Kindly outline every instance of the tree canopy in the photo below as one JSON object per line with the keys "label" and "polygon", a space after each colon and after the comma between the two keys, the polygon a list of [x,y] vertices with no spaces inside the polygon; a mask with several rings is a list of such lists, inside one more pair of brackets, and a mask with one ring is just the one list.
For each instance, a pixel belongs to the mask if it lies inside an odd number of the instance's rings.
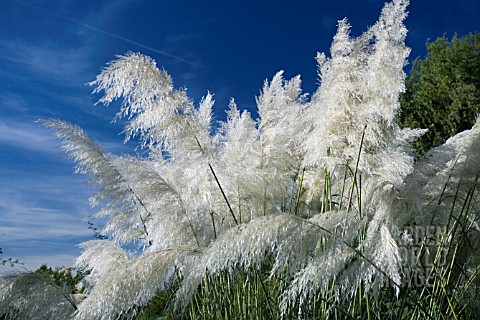
{"label": "tree canopy", "polygon": [[424,128],[430,130],[413,144],[421,156],[430,149],[441,144],[456,134],[472,127],[480,110],[480,33],[470,34],[460,38],[455,34],[450,42],[445,35],[431,43],[427,43],[427,56],[423,59],[416,58],[410,73],[406,80],[406,92],[401,95],[401,111],[399,120],[401,127]]}

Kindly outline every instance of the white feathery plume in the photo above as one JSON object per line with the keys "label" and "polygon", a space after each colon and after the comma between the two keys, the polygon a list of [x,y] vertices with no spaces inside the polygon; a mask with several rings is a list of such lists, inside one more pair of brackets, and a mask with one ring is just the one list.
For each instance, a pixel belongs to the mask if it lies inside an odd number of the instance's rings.
{"label": "white feathery plume", "polygon": [[153,169],[151,163],[147,161],[142,161],[132,157],[119,157],[114,159],[114,163],[123,178],[139,200],[147,213],[148,214],[142,215],[143,222],[148,233],[148,242],[150,246],[149,250],[157,250],[180,245],[194,245],[196,241],[191,222],[188,218],[182,198],[175,189],[162,178],[158,172]]}
{"label": "white feathery plume", "polygon": [[[356,237],[356,231],[366,222],[357,220],[353,213],[345,211],[332,211],[323,214],[319,214],[309,219],[305,219],[291,214],[274,214],[258,217],[245,224],[239,225],[225,232],[211,244],[195,262],[193,266],[185,270],[186,276],[177,294],[177,303],[184,306],[190,299],[205,274],[214,274],[224,270],[232,272],[237,266],[247,270],[251,268],[258,269],[269,257],[273,259],[271,275],[282,273],[288,278],[292,277],[300,284],[290,291],[289,295],[301,294],[313,287],[318,289],[323,283],[318,283],[319,277],[331,280],[341,271],[345,264],[335,262],[330,258],[339,252],[348,251],[350,258],[354,252],[344,244]],[[319,272],[303,281],[299,279],[297,272],[303,273],[304,267],[310,265],[312,254],[316,260],[315,268]],[[319,271],[328,265],[332,265],[333,270]],[[341,238],[348,240],[336,241]]]}
{"label": "white feathery plume", "polygon": [[[347,264],[352,264],[352,259],[357,256],[359,252],[356,243],[359,230],[365,227],[367,220],[358,218],[355,213],[344,210],[336,210],[316,215],[306,220],[311,227],[314,234],[305,233],[300,236],[292,237],[287,248],[291,253],[297,251],[295,243],[307,241],[316,247],[306,255],[300,265],[295,254],[288,254],[287,259],[280,258],[288,250],[283,250],[277,254],[276,265],[287,269],[293,276],[288,289],[282,295],[281,308],[284,313],[293,301],[299,301],[299,313],[303,312],[302,308],[307,307],[309,299],[320,291],[330,290],[338,298],[346,288],[340,285],[336,285],[334,291],[330,287],[331,281],[340,278],[345,271]],[[290,266],[292,260],[295,262]]]}
{"label": "white feathery plume", "polygon": [[118,157],[104,153],[98,144],[91,141],[80,128],[58,120],[50,120],[41,122],[46,126],[53,129],[58,137],[63,140],[62,145],[68,156],[77,162],[77,171],[91,176],[90,182],[99,189],[89,200],[93,206],[105,204],[96,215],[100,217],[104,216],[109,218],[103,232],[108,234],[121,243],[138,242],[149,245],[154,245],[154,248],[163,248],[173,245],[182,245],[193,244],[195,240],[187,219],[180,197],[177,192],[143,161],[137,159]]}
{"label": "white feathery plume", "polygon": [[[402,191],[403,205],[397,210],[404,210],[406,214],[398,216],[397,225],[417,225],[421,227],[434,228],[438,234],[443,229],[449,237],[446,244],[461,244],[456,253],[456,259],[470,266],[477,267],[480,260],[480,229],[479,220],[480,206],[478,188],[478,183],[480,176],[480,117],[473,128],[462,132],[448,139],[446,143],[429,151],[422,160],[416,163],[414,171],[406,181],[405,187]],[[457,224],[462,231],[451,236],[451,230]]]}
{"label": "white feathery plume", "polygon": [[110,62],[90,85],[95,85],[94,93],[105,91],[104,96],[97,102],[108,105],[116,99],[123,98],[121,109],[117,114],[116,118],[128,117],[128,122],[124,129],[126,140],[138,135],[144,147],[152,145],[158,148],[160,153],[165,152],[171,157],[184,157],[185,153],[200,152],[195,136],[199,135],[197,124],[204,126],[204,122],[195,121],[203,117],[203,120],[208,120],[209,113],[208,109],[214,104],[210,94],[205,98],[200,109],[200,114],[194,111],[193,101],[186,95],[186,90],[175,90],[171,78],[166,71],[157,69],[154,59],[138,53],[127,53],[129,54],[117,56],[117,60]]}
{"label": "white feathery plume", "polygon": [[[430,150],[423,159],[416,163],[413,172],[408,178],[402,191],[402,196],[408,206],[409,215],[402,218],[406,219],[412,219],[418,224],[423,225],[431,223],[442,224],[446,223],[454,204],[461,207],[469,192],[476,189],[480,172],[480,163],[478,155],[480,151],[480,117],[473,128],[462,132],[448,139],[445,144]],[[477,203],[473,200],[474,212],[478,212],[480,208]],[[403,221],[407,223],[412,221]]]}
{"label": "white feathery plume", "polygon": [[[218,156],[215,163],[219,170],[218,174],[222,179],[222,186],[224,189],[235,213],[240,223],[248,221],[257,215],[264,212],[264,180],[262,179],[261,164],[261,152],[257,129],[254,121],[248,111],[240,112],[232,98],[229,105],[229,109],[227,113],[227,121],[221,123],[221,126],[215,138],[218,149]],[[219,216],[217,220],[220,221],[225,218]],[[222,212],[217,210],[216,214],[221,214]]]}
{"label": "white feathery plume", "polygon": [[177,293],[177,301],[181,306],[185,306],[191,298],[194,292],[200,283],[202,278],[206,274],[213,274],[223,270],[231,271],[235,266],[240,266],[246,269],[253,267],[258,267],[265,259],[268,254],[276,251],[282,240],[288,237],[289,234],[294,233],[298,230],[298,226],[301,221],[293,215],[281,214],[279,215],[268,215],[256,218],[245,224],[241,224],[226,231],[212,243],[190,269],[186,271],[186,277],[183,281],[181,287]]}
{"label": "white feathery plume", "polygon": [[261,176],[264,181],[264,194],[266,198],[264,212],[274,211],[278,204],[285,200],[286,195],[292,188],[299,173],[300,167],[301,151],[300,146],[306,129],[301,120],[306,97],[301,91],[301,81],[299,75],[290,80],[284,80],[282,70],[273,77],[270,83],[266,80],[260,96],[256,98],[259,116],[258,123],[258,135],[261,159],[260,164]]}
{"label": "white feathery plume", "polygon": [[[386,275],[396,283],[400,283],[400,274],[401,262],[398,247],[392,237],[395,227],[392,223],[396,199],[405,179],[413,170],[413,154],[408,145],[410,141],[423,134],[424,130],[401,130],[395,122],[395,117],[400,107],[398,98],[404,87],[405,74],[403,70],[409,51],[404,44],[406,29],[403,22],[406,16],[406,8],[408,1],[396,0],[385,5],[378,22],[359,38],[353,39],[349,37],[349,26],[345,20],[339,21],[338,31],[331,48],[331,58],[327,59],[324,55],[318,55],[319,69],[322,83],[311,102],[311,131],[304,143],[305,156],[303,165],[308,169],[305,173],[305,185],[308,191],[306,200],[314,203],[314,199],[322,196],[324,183],[323,178],[327,172],[333,181],[333,193],[341,194],[346,180],[347,184],[352,184],[351,179],[361,180],[361,214],[369,219],[364,246],[365,256],[371,262],[365,261],[362,268],[356,270],[357,274],[363,274],[365,282],[377,281]],[[308,282],[308,272],[301,279]],[[346,165],[352,170],[345,175]],[[379,258],[393,258],[390,262]],[[360,196],[350,193],[355,197]]]}
{"label": "white feathery plume", "polygon": [[[173,247],[159,251],[146,252],[135,258],[119,257],[119,248],[97,242],[87,243],[87,249],[77,261],[78,265],[92,270],[95,274],[95,285],[90,291],[86,298],[79,306],[75,314],[75,320],[87,320],[92,319],[107,320],[124,315],[130,317],[135,316],[139,308],[147,304],[150,299],[168,283],[176,268],[181,266],[183,260],[196,254],[196,247]],[[113,263],[115,267],[105,271],[106,261],[99,261],[97,255],[104,258]]]}
{"label": "white feathery plume", "polygon": [[[318,55],[321,84],[312,100],[310,121],[313,129],[303,144],[305,151],[304,166],[308,169],[306,173],[305,184],[309,191],[307,202],[322,194],[323,177],[326,170],[336,181],[343,180],[346,165],[353,169],[358,159],[358,173],[367,184],[371,176],[378,176],[398,187],[402,184],[404,178],[412,171],[413,159],[406,144],[425,132],[421,130],[400,130],[393,120],[399,109],[398,96],[404,89],[403,83],[405,76],[403,70],[409,50],[403,45],[406,30],[403,24],[408,1],[394,1],[385,6],[378,22],[359,38],[353,39],[349,36],[349,26],[345,20],[339,21],[338,31],[331,48],[331,58],[327,59],[324,54]],[[359,149],[361,145],[360,159]]]}
{"label": "white feathery plume", "polygon": [[137,241],[142,238],[146,242],[148,232],[144,223],[143,218],[147,213],[145,208],[141,204],[139,199],[122,176],[114,163],[115,156],[104,153],[100,146],[89,139],[82,129],[64,121],[56,120],[41,121],[43,125],[54,130],[56,136],[63,141],[61,148],[66,151],[67,156],[76,162],[76,168],[77,172],[91,175],[90,182],[97,187],[97,192],[91,196],[90,200],[92,207],[105,202],[106,206],[97,215],[111,217],[112,219],[107,226],[108,230],[116,240],[122,243]]}
{"label": "white feathery plume", "polygon": [[118,245],[112,241],[106,240],[93,240],[84,242],[79,246],[83,248],[82,254],[76,259],[75,264],[77,268],[89,270],[89,274],[85,278],[88,284],[94,287],[110,275],[127,263],[129,258],[126,252]]}

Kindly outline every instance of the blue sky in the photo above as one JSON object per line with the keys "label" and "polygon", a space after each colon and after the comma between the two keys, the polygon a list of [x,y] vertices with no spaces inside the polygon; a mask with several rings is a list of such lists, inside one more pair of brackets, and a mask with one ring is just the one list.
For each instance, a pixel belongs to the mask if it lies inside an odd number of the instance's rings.
{"label": "blue sky", "polygon": [[[150,55],[171,74],[177,87],[186,87],[190,96],[197,102],[209,91],[215,94],[215,117],[223,121],[230,97],[234,97],[240,108],[255,109],[255,99],[265,79],[270,79],[278,70],[284,70],[286,79],[301,74],[304,92],[313,93],[318,83],[315,59],[316,52],[328,52],[338,19],[347,17],[352,25],[352,35],[358,35],[377,20],[384,2],[371,0],[312,0],[242,1],[224,0],[206,1],[174,0],[0,0],[0,246],[3,250],[3,256],[21,259],[26,269],[33,270],[43,263],[53,266],[70,266],[80,251],[76,244],[92,238],[92,233],[83,219],[95,211],[88,206],[88,197],[92,190],[86,184],[86,177],[74,174],[73,163],[65,158],[49,131],[34,122],[39,119],[59,118],[78,124],[107,151],[115,153],[133,152],[134,144],[122,145],[121,125],[110,122],[116,111],[114,107],[106,108],[94,104],[99,97],[91,94],[92,88],[84,84],[95,79],[101,68],[116,55],[132,51]],[[456,32],[461,36],[479,30],[480,4],[477,0],[438,0],[433,7],[429,1],[413,0],[409,8],[407,45],[413,49],[409,59],[425,55],[425,40],[433,40],[446,33],[449,38]],[[0,272],[11,269],[0,266]]]}

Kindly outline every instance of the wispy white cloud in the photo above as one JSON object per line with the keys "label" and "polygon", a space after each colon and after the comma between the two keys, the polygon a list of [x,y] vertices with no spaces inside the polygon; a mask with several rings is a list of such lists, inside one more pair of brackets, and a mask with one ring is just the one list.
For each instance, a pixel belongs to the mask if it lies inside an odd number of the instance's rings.
{"label": "wispy white cloud", "polygon": [[[35,226],[40,225],[54,226],[58,224],[64,225],[68,222],[79,221],[89,214],[88,196],[91,191],[89,187],[84,184],[85,177],[72,174],[73,170],[66,165],[55,165],[50,168],[40,168],[35,171],[24,171],[20,168],[16,169],[0,169],[0,189],[0,217],[3,221],[1,225],[2,229],[7,226],[11,227],[18,223]],[[56,235],[65,235],[64,231],[58,230],[68,230],[72,231],[68,225],[63,228],[54,228],[55,231],[42,231],[42,234]],[[34,236],[36,232],[21,236],[23,237]]]}
{"label": "wispy white cloud", "polygon": [[[0,245],[4,252],[3,257],[17,258],[26,264],[29,269],[35,268],[43,263],[47,263],[51,266],[70,266],[74,258],[80,252],[76,245],[80,242],[91,238],[92,233],[83,219],[88,216],[91,211],[87,201],[90,190],[82,182],[82,177],[72,175],[59,168],[58,172],[28,172],[0,169],[0,233]],[[10,268],[0,268],[1,271]]]}
{"label": "wispy white cloud", "polygon": [[0,94],[0,108],[6,110],[10,112],[27,112],[30,108],[28,107],[28,103],[26,102],[24,98],[17,94],[11,93]]}
{"label": "wispy white cloud", "polygon": [[[20,118],[11,118],[0,118],[0,144],[1,148],[0,155],[4,152],[13,148],[27,150],[35,153],[39,153],[43,156],[49,155],[51,157],[58,159],[63,159],[62,153],[59,148],[60,142],[54,138],[52,132],[47,129],[42,127],[40,123],[33,121],[28,122]],[[105,152],[116,154],[133,153],[137,145],[134,140],[124,145],[122,135],[114,135],[108,138],[101,130],[96,130],[87,133],[92,139],[99,142]],[[110,140],[98,140],[102,136]]]}
{"label": "wispy white cloud", "polygon": [[5,60],[28,72],[48,78],[54,77],[55,80],[67,81],[67,84],[71,83],[74,78],[76,82],[78,78],[84,78],[84,73],[88,66],[89,49],[84,47],[78,48],[61,48],[54,44],[48,42],[44,42],[35,44],[26,42],[22,40],[0,40],[0,47],[1,59]]}
{"label": "wispy white cloud", "polygon": [[[58,144],[53,137],[49,134],[47,130],[43,128],[38,124],[33,122],[29,123],[22,121],[10,119],[7,121],[0,119],[0,144],[7,145],[10,147],[24,149],[36,152],[52,152]],[[5,150],[7,149],[3,148],[1,149]]]}
{"label": "wispy white cloud", "polygon": [[[83,206],[79,208],[72,208],[70,212],[68,209],[53,209],[38,207],[31,207],[28,202],[23,205],[15,204],[16,216],[12,216],[12,211],[5,217],[0,215],[0,220],[2,220],[2,231],[8,238],[8,243],[20,243],[25,241],[56,240],[64,240],[76,238],[83,236],[88,236],[92,234],[88,229],[87,223],[83,221],[84,215],[88,216],[88,212],[81,212],[80,208],[87,209]],[[4,210],[3,204],[0,208],[0,210]],[[23,210],[18,213],[19,209]]]}
{"label": "wispy white cloud", "polygon": [[38,6],[27,3],[23,1],[13,0],[16,2],[23,5],[40,11],[45,14],[59,18],[79,26],[107,36],[113,38],[117,39],[140,48],[144,49],[149,51],[172,59],[177,61],[191,65],[198,66],[198,64],[189,60],[185,59],[181,57],[170,53],[163,50],[158,49],[132,39],[126,37],[121,35],[83,22],[66,16],[62,14],[58,14],[50,10],[46,10]]}
{"label": "wispy white cloud", "polygon": [[[64,158],[58,147],[58,143],[48,130],[33,122],[29,123],[11,118],[0,120],[0,160],[7,163],[13,149],[28,150],[32,161],[38,157],[41,161],[36,165],[26,164],[25,159],[18,159],[19,166],[0,166],[0,246],[4,252],[3,257],[19,258],[31,270],[44,263],[54,266],[70,266],[80,251],[76,246],[78,243],[92,238],[92,233],[84,219],[94,211],[88,204],[88,196],[94,190],[84,184],[87,177],[73,174],[73,162]],[[121,144],[122,138],[118,136],[118,142],[109,142],[103,143],[105,151],[118,154],[130,151],[132,147]],[[0,272],[11,270],[8,266],[0,268]]]}

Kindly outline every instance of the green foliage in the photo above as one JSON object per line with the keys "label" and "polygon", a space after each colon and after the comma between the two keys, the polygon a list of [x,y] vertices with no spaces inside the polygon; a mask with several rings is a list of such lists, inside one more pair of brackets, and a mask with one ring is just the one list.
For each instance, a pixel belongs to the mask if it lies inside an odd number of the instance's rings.
{"label": "green foliage", "polygon": [[[215,275],[206,275],[202,281],[187,309],[182,313],[175,312],[169,308],[172,295],[161,293],[151,300],[141,313],[140,320],[176,319],[193,319],[197,320],[214,319],[279,319],[282,314],[284,319],[297,319],[300,314],[302,319],[473,319],[479,311],[478,298],[478,283],[480,279],[480,266],[473,269],[467,268],[459,253],[461,247],[468,250],[473,249],[469,244],[458,242],[452,246],[448,246],[449,239],[469,230],[462,230],[460,221],[469,210],[468,205],[456,218],[461,219],[453,221],[449,230],[438,239],[440,245],[431,252],[432,246],[424,245],[415,258],[419,260],[425,260],[425,254],[434,260],[432,265],[409,273],[410,277],[402,285],[400,296],[396,297],[393,287],[382,287],[378,292],[360,285],[352,295],[346,295],[338,299],[334,292],[337,284],[333,280],[328,289],[316,291],[309,306],[302,306],[296,301],[292,301],[287,310],[281,310],[281,293],[288,284],[289,279],[284,274],[276,275],[269,275],[267,266],[247,270],[237,269],[231,272],[225,271]],[[426,245],[429,240],[427,234],[420,241]],[[446,255],[450,259],[445,259],[442,255]],[[447,253],[444,246],[449,247]]]}
{"label": "green foliage", "polygon": [[283,282],[279,278],[275,277],[269,278],[268,273],[261,270],[253,269],[246,271],[240,269],[233,272],[222,272],[216,275],[206,275],[203,279],[202,283],[191,303],[188,312],[188,319],[205,320],[214,318],[219,319],[275,319],[280,318],[281,312],[279,306],[281,298],[279,294]]}
{"label": "green foliage", "polygon": [[81,271],[71,268],[63,268],[57,267],[53,269],[45,264],[43,264],[34,272],[44,275],[46,278],[51,280],[52,284],[62,288],[68,288],[71,294],[83,293],[83,289],[77,288],[77,285],[81,282],[85,275]]}
{"label": "green foliage", "polygon": [[400,96],[401,110],[399,122],[402,127],[419,128],[425,128],[429,130],[426,134],[414,143],[419,155],[423,155],[430,149],[441,144],[447,139],[460,132],[471,128],[475,122],[480,109],[480,34],[474,33],[460,38],[455,34],[450,42],[445,35],[432,43],[427,43],[428,54],[425,59],[416,59],[409,75],[406,80],[406,92]]}

